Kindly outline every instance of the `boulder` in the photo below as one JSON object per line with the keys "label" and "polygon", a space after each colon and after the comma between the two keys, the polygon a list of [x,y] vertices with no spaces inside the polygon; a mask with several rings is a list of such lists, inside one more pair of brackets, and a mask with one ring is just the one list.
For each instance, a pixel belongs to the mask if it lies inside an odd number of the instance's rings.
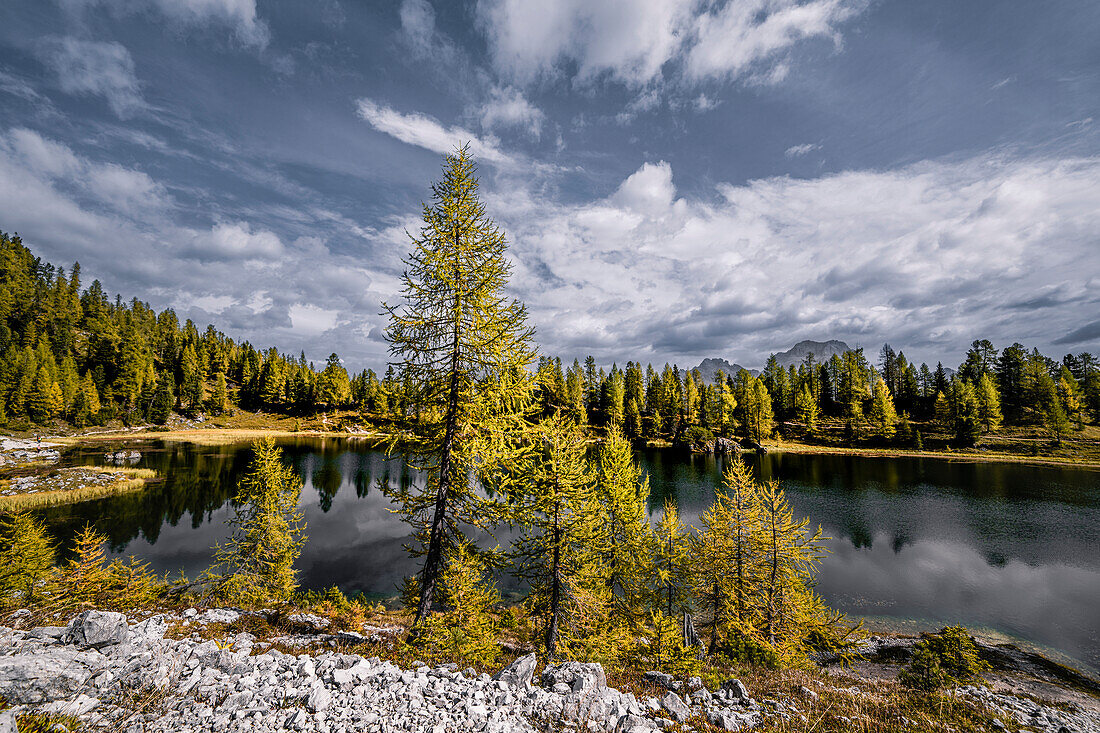
{"label": "boulder", "polygon": [[231,609],[217,608],[204,611],[196,620],[201,624],[213,623],[232,624],[239,620],[240,613]]}
{"label": "boulder", "polygon": [[675,720],[682,723],[686,721],[690,716],[690,710],[680,697],[674,692],[668,691],[660,701],[661,705],[669,714]]}
{"label": "boulder", "polygon": [[631,714],[627,714],[620,717],[614,729],[615,733],[638,733],[644,731],[652,731],[657,729],[656,723],[651,719]]}
{"label": "boulder", "polygon": [[737,679],[732,679],[722,682],[721,689],[727,691],[727,698],[732,699],[746,701],[750,699],[749,693],[746,687]]}
{"label": "boulder", "polygon": [[568,684],[573,693],[589,692],[607,687],[606,677],[602,666],[598,663],[584,663],[572,661],[548,666],[544,671],[541,678],[543,686],[551,688],[558,684]]}
{"label": "boulder", "polygon": [[519,658],[499,671],[492,679],[503,682],[517,688],[525,688],[531,685],[537,661],[536,655],[532,653]]}
{"label": "boulder", "polygon": [[730,712],[722,711],[713,711],[707,713],[707,721],[712,725],[722,730],[731,731],[740,731],[742,728],[741,719],[736,715]]}
{"label": "boulder", "polygon": [[125,614],[114,612],[88,610],[75,617],[69,624],[65,639],[80,648],[102,649],[106,647],[129,643],[131,637]]}
{"label": "boulder", "polygon": [[644,673],[643,678],[645,682],[667,689],[671,689],[674,678],[672,675],[658,671],[652,670]]}
{"label": "boulder", "polygon": [[0,696],[13,704],[39,704],[70,698],[84,687],[92,675],[84,660],[84,655],[66,647],[52,647],[47,653],[6,657],[0,657]]}
{"label": "boulder", "polygon": [[16,725],[16,717],[15,712],[11,710],[0,712],[0,733],[18,733]]}

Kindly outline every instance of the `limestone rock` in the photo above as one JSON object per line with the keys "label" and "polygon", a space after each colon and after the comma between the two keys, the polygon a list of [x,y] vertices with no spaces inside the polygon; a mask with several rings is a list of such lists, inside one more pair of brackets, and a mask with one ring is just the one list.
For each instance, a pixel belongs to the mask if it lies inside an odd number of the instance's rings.
{"label": "limestone rock", "polygon": [[669,691],[665,695],[661,700],[661,705],[669,714],[672,718],[681,723],[687,720],[690,715],[690,710],[680,697],[675,692]]}
{"label": "limestone rock", "polygon": [[115,612],[88,610],[75,617],[70,623],[65,638],[80,648],[102,649],[110,646],[129,643],[130,632],[125,615]]}
{"label": "limestone rock", "polygon": [[29,654],[0,658],[0,695],[11,704],[36,704],[69,698],[83,688],[91,676],[91,672],[83,662],[84,656],[70,648],[57,647],[49,649],[49,653]]}
{"label": "limestone rock", "polygon": [[533,653],[520,657],[493,676],[493,680],[500,681],[517,688],[526,688],[530,686],[537,663],[537,657]]}
{"label": "limestone rock", "polygon": [[543,687],[553,687],[558,684],[566,684],[570,686],[572,692],[577,693],[593,691],[607,687],[606,677],[602,666],[598,663],[584,663],[571,661],[548,666],[541,675]]}

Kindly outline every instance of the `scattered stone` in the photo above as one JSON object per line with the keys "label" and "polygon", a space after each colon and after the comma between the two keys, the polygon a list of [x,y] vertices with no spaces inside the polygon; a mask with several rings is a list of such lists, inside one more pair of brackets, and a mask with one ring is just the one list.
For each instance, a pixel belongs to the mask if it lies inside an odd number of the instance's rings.
{"label": "scattered stone", "polygon": [[536,655],[532,653],[519,658],[498,672],[492,679],[517,688],[526,688],[530,687],[537,663]]}
{"label": "scattered stone", "polygon": [[651,731],[657,729],[656,723],[651,719],[631,714],[626,714],[619,719],[614,729],[615,733],[637,733],[643,731]]}
{"label": "scattered stone", "polygon": [[125,615],[115,612],[88,610],[75,617],[70,623],[64,638],[78,647],[83,649],[87,648],[102,649],[109,646],[128,643],[130,639],[130,633]]}
{"label": "scattered stone", "polygon": [[749,693],[746,687],[737,679],[731,679],[722,683],[721,690],[726,691],[728,698],[746,701],[750,699]]}
{"label": "scattered stone", "polygon": [[553,687],[559,684],[569,685],[571,692],[577,693],[590,692],[607,687],[606,678],[602,665],[595,663],[569,662],[548,666],[544,671],[541,678],[544,687]]}
{"label": "scattered stone", "polygon": [[660,702],[661,706],[667,711],[672,718],[681,723],[685,722],[691,716],[691,711],[679,696],[674,692],[668,691]]}

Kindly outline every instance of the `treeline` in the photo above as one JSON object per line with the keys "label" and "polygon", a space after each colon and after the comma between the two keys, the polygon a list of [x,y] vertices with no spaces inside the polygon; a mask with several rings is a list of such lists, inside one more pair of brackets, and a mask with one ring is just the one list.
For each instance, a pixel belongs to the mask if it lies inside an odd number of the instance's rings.
{"label": "treeline", "polygon": [[815,436],[823,419],[844,420],[846,437],[908,442],[920,439],[910,420],[925,421],[962,444],[972,444],[982,435],[1005,426],[1039,425],[1060,437],[1100,419],[1100,362],[1089,353],[1068,354],[1059,362],[1016,343],[998,352],[988,340],[975,340],[958,370],[951,374],[939,362],[933,371],[927,364],[916,365],[887,344],[882,347],[877,365],[869,362],[862,349],[851,350],[818,363],[810,353],[802,363],[783,368],[773,355],[758,378],[745,370],[732,374],[705,375],[665,364],[661,372],[631,360],[623,370],[614,364],[608,373],[590,355],[582,365],[579,360],[563,370],[561,359],[541,358],[536,375],[541,409],[545,415],[561,410],[580,423],[601,426],[621,424],[629,438],[694,443],[716,435],[737,435],[757,442],[770,436],[778,425],[787,433]]}
{"label": "treeline", "polygon": [[79,426],[101,424],[117,418],[127,423],[150,421],[163,425],[172,411],[220,415],[236,405],[246,409],[304,413],[368,403],[370,378],[365,373],[351,379],[335,353],[320,370],[301,356],[282,355],[274,348],[261,351],[247,342],[238,343],[209,325],[202,333],[190,319],[181,324],[171,308],[158,313],[136,298],[124,303],[119,295],[111,301],[98,280],[82,291],[79,263],[67,272],[37,258],[15,237],[0,233],[0,420],[11,425],[26,421],[42,425],[61,418]]}

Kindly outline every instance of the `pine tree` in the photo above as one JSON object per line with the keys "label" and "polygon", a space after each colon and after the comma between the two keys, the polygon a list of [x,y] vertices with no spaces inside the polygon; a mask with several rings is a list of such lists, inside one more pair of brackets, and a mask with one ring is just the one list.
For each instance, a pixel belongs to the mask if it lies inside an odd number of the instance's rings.
{"label": "pine tree", "polygon": [[976,396],[978,401],[978,417],[986,433],[1000,429],[1003,420],[1000,407],[1000,399],[993,380],[988,372],[983,372],[977,384]]}
{"label": "pine tree", "polygon": [[90,373],[86,373],[81,380],[79,389],[75,397],[75,422],[78,427],[97,421],[101,406],[98,391]]}
{"label": "pine tree", "polygon": [[938,391],[934,403],[934,414],[935,420],[942,429],[950,431],[954,428],[951,406],[944,392]]}
{"label": "pine tree", "polygon": [[952,409],[954,420],[956,441],[965,446],[970,446],[975,444],[981,434],[981,425],[977,393],[969,382],[954,380],[952,391]]}
{"label": "pine tree", "polygon": [[651,573],[652,543],[647,507],[649,492],[648,478],[644,476],[636,463],[629,442],[616,425],[611,428],[597,458],[596,486],[601,514],[600,532],[595,544],[608,574],[607,582],[615,596],[621,615],[637,620],[641,615],[644,598],[645,582]]}
{"label": "pine tree", "polygon": [[798,395],[796,406],[799,418],[803,423],[805,431],[808,436],[812,436],[816,433],[819,411],[817,400],[814,398],[808,385],[802,388]]}
{"label": "pine tree", "polygon": [[892,398],[884,380],[878,379],[874,386],[871,408],[869,418],[877,434],[882,437],[888,439],[893,437],[896,431],[897,416]]}
{"label": "pine tree", "polygon": [[[562,636],[578,640],[591,625],[593,612],[600,616],[606,609],[595,607],[611,599],[605,575],[601,582],[593,583],[594,577],[602,574],[595,567],[590,542],[598,535],[600,516],[592,477],[585,457],[586,447],[584,436],[572,421],[559,415],[543,420],[534,436],[539,447],[529,472],[530,484],[525,495],[515,504],[515,523],[523,529],[511,552],[514,574],[530,584],[532,604],[536,614],[544,620],[542,641],[549,660],[557,659]],[[601,596],[600,583],[606,593]]]}
{"label": "pine tree", "polygon": [[751,476],[751,470],[743,460],[735,459],[727,464],[723,474],[723,489],[717,495],[714,503],[700,517],[701,529],[694,543],[695,568],[693,573],[696,601],[709,617],[710,640],[709,647],[713,653],[720,641],[733,634],[751,633],[755,622],[753,596],[759,582],[760,528],[762,519],[757,487]]}
{"label": "pine tree", "polygon": [[672,501],[666,500],[661,518],[654,531],[654,542],[655,546],[653,559],[654,577],[654,606],[669,619],[688,609],[691,597],[691,570],[690,547],[691,539],[679,517],[677,508]]}
{"label": "pine tree", "polygon": [[[421,590],[414,625],[418,625],[430,612],[436,584],[441,576],[445,547],[460,538],[463,525],[482,522],[481,499],[467,479],[475,464],[483,474],[511,457],[498,437],[520,432],[528,394],[527,367],[534,358],[529,342],[533,332],[526,322],[526,307],[504,295],[512,265],[505,259],[506,237],[487,215],[478,197],[476,167],[466,146],[445,160],[442,181],[432,186],[433,202],[423,208],[423,225],[406,262],[401,306],[383,306],[391,321],[385,335],[412,391],[408,397],[416,417],[415,440],[402,444],[416,465],[427,470],[429,478],[424,490],[406,485],[391,494],[414,529],[424,563],[419,575]],[[471,439],[480,432],[482,440]]]}
{"label": "pine tree", "polygon": [[228,399],[225,373],[219,370],[215,377],[215,384],[213,393],[210,400],[210,412],[215,416],[224,414],[228,409]]}
{"label": "pine tree", "polygon": [[470,664],[487,665],[494,663],[500,654],[500,646],[497,639],[499,626],[492,612],[501,600],[497,590],[486,576],[487,567],[472,547],[454,544],[449,550],[442,581],[442,586],[446,610],[428,618],[423,635],[417,640],[430,648],[434,647],[445,654],[456,656]]}
{"label": "pine tree", "polygon": [[171,372],[169,371],[159,375],[156,390],[150,410],[150,420],[157,425],[162,425],[166,423],[170,415],[174,402],[174,382]]}
{"label": "pine tree", "polygon": [[254,456],[249,471],[239,484],[235,498],[236,512],[227,522],[234,530],[226,544],[217,548],[214,565],[222,571],[215,593],[228,602],[249,605],[285,601],[297,586],[294,564],[305,541],[303,514],[297,507],[302,485],[297,472],[281,463],[282,452],[268,436],[253,443]]}
{"label": "pine tree", "polygon": [[25,604],[33,600],[39,593],[39,587],[52,573],[56,550],[47,534],[44,526],[29,513],[20,512],[0,517],[0,596],[6,598],[13,593],[18,594],[18,601]]}

